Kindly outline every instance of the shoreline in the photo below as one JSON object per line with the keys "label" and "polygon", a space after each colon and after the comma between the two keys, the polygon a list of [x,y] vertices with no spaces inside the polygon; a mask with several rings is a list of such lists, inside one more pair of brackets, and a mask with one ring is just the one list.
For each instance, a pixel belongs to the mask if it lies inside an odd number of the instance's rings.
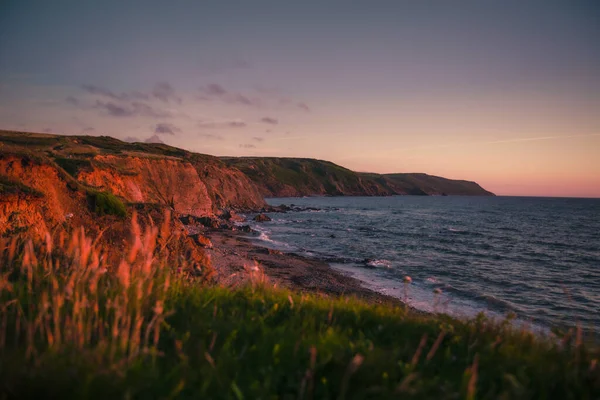
{"label": "shoreline", "polygon": [[[226,285],[236,285],[244,282],[245,267],[252,267],[256,261],[261,267],[271,283],[301,292],[316,293],[334,297],[351,296],[356,297],[371,303],[396,305],[406,307],[405,303],[398,298],[380,293],[364,286],[364,283],[333,268],[327,262],[293,253],[288,253],[261,246],[241,232],[221,229],[208,229],[202,233],[211,240],[213,247],[206,250],[217,273],[217,281]],[[418,311],[412,307],[408,306],[412,310]]]}

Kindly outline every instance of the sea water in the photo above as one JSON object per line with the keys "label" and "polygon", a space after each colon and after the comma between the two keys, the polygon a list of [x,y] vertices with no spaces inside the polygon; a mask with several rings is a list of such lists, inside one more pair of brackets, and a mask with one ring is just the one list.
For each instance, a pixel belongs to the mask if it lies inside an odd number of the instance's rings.
{"label": "sea water", "polygon": [[[405,300],[411,305],[422,310],[470,316],[483,312],[496,317],[515,314],[519,320],[542,328],[571,326],[576,324],[593,331],[600,329],[600,199],[533,198],[529,197],[438,197],[395,196],[391,197],[323,197],[267,199],[270,205],[295,205],[305,210],[271,214],[272,222],[251,224],[259,233],[257,239],[267,246],[322,259],[333,267],[362,281],[364,285],[377,291]],[[403,283],[405,276],[411,276],[412,284]]]}

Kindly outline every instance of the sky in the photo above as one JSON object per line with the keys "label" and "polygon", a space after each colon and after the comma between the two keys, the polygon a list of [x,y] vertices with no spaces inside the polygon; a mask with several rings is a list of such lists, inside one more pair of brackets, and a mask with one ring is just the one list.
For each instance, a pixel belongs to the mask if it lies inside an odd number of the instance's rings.
{"label": "sky", "polygon": [[600,197],[600,3],[594,0],[352,1],[305,0],[301,1],[83,1],[7,0],[0,2],[0,129],[68,134],[107,135],[130,141],[158,141],[193,151],[215,155],[308,157],[329,160],[354,170],[384,173],[423,172],[448,178],[473,180],[499,195]]}

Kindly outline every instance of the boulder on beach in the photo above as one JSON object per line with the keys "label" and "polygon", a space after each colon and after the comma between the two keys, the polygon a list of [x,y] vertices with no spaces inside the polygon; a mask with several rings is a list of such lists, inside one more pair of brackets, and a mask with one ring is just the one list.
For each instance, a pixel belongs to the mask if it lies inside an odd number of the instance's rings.
{"label": "boulder on beach", "polygon": [[245,225],[241,226],[237,226],[235,230],[242,231],[242,232],[251,233],[256,232],[248,225]]}
{"label": "boulder on beach", "polygon": [[258,214],[254,219],[254,221],[261,222],[266,222],[271,221],[271,218],[268,216],[262,213],[260,214]]}
{"label": "boulder on beach", "polygon": [[244,222],[246,219],[242,216],[236,213],[235,211],[231,210],[225,210],[221,213],[220,218],[222,219],[233,222]]}

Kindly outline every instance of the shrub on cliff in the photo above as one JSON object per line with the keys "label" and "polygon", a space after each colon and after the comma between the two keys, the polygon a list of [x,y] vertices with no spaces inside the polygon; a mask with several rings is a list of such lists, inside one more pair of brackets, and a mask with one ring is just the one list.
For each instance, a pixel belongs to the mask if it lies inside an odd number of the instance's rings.
{"label": "shrub on cliff", "polygon": [[115,215],[119,217],[125,217],[127,213],[125,206],[121,200],[111,193],[89,190],[87,193],[92,210],[99,215]]}
{"label": "shrub on cliff", "polygon": [[91,170],[91,161],[84,159],[69,158],[59,157],[55,157],[55,162],[69,174],[76,178],[81,170]]}

